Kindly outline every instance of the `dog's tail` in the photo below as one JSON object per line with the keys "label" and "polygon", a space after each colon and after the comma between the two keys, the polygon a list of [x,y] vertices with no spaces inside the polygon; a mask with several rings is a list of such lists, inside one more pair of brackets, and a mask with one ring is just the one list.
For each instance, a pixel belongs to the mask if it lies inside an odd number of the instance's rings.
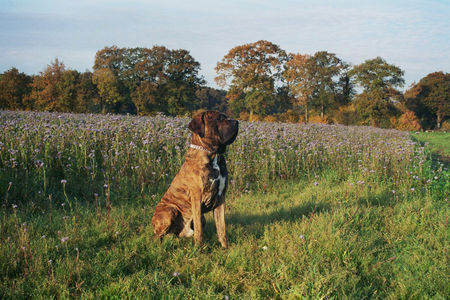
{"label": "dog's tail", "polygon": [[159,202],[156,207],[154,214],[151,220],[152,225],[154,233],[156,237],[160,237],[166,234],[170,229],[175,220],[179,213],[177,209],[164,203],[165,202]]}

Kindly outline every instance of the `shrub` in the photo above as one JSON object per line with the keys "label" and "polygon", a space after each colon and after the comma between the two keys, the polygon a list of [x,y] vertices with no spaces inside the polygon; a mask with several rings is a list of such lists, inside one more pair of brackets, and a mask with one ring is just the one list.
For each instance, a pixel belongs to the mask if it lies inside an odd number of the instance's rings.
{"label": "shrub", "polygon": [[417,117],[413,111],[408,110],[402,114],[398,119],[394,117],[391,120],[392,127],[398,129],[398,130],[415,131],[419,130],[422,128]]}

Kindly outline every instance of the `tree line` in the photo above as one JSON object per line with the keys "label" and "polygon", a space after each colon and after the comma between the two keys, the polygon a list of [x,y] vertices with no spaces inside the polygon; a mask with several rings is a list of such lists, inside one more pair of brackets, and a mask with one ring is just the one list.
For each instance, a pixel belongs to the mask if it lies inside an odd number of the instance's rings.
{"label": "tree line", "polygon": [[210,109],[222,111],[240,119],[289,122],[307,122],[336,123],[348,125],[367,125],[408,130],[437,129],[447,125],[449,117],[450,73],[436,72],[427,75],[403,93],[398,89],[404,86],[404,71],[378,57],[353,66],[328,51],[320,51],[313,54],[287,53],[276,44],[262,40],[232,48],[216,66],[216,82],[224,90],[207,87],[204,79],[199,73],[201,64],[185,49],[171,50],[163,46],[155,46],[151,48],[132,48],[106,47],[96,53],[93,71],[80,72],[66,68],[63,62],[56,59],[37,75],[30,76],[14,68],[0,74],[0,109],[89,113],[126,113],[142,115],[150,115],[160,112],[170,115],[189,115],[201,109]]}

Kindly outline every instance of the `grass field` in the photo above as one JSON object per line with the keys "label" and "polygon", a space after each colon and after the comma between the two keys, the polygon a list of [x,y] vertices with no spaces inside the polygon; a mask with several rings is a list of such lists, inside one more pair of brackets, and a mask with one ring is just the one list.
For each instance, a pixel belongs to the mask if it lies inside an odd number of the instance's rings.
{"label": "grass field", "polygon": [[0,214],[0,298],[91,298],[214,299],[381,298],[446,299],[450,298],[448,258],[448,171],[444,165],[432,161],[428,149],[411,140],[408,133],[363,127],[258,123],[241,123],[240,133],[227,155],[230,172],[230,188],[227,195],[227,232],[231,249],[223,250],[217,240],[212,217],[207,215],[204,248],[197,248],[191,239],[179,239],[169,235],[161,241],[154,240],[150,223],[153,209],[182,163],[189,135],[186,125],[189,120],[159,116],[145,118],[139,117],[9,112],[0,113],[0,192],[4,199]]}

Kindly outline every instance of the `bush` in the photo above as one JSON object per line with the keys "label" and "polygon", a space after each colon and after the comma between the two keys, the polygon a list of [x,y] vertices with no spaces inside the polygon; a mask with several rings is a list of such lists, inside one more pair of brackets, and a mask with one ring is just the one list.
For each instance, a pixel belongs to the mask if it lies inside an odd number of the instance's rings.
{"label": "bush", "polygon": [[356,110],[354,104],[349,104],[351,105],[339,107],[339,110],[335,112],[333,119],[334,123],[346,125],[353,125],[357,124]]}
{"label": "bush", "polygon": [[414,131],[421,130],[422,128],[417,117],[413,111],[408,110],[402,114],[398,119],[394,117],[391,118],[391,127],[400,130],[410,131]]}
{"label": "bush", "polygon": [[278,114],[278,119],[280,122],[291,123],[302,123],[303,121],[303,119],[299,112],[291,109],[288,109],[286,112]]}
{"label": "bush", "polygon": [[329,117],[325,115],[324,118],[323,118],[319,116],[311,116],[309,119],[309,123],[324,124],[331,124],[332,122],[332,120],[328,118]]}

